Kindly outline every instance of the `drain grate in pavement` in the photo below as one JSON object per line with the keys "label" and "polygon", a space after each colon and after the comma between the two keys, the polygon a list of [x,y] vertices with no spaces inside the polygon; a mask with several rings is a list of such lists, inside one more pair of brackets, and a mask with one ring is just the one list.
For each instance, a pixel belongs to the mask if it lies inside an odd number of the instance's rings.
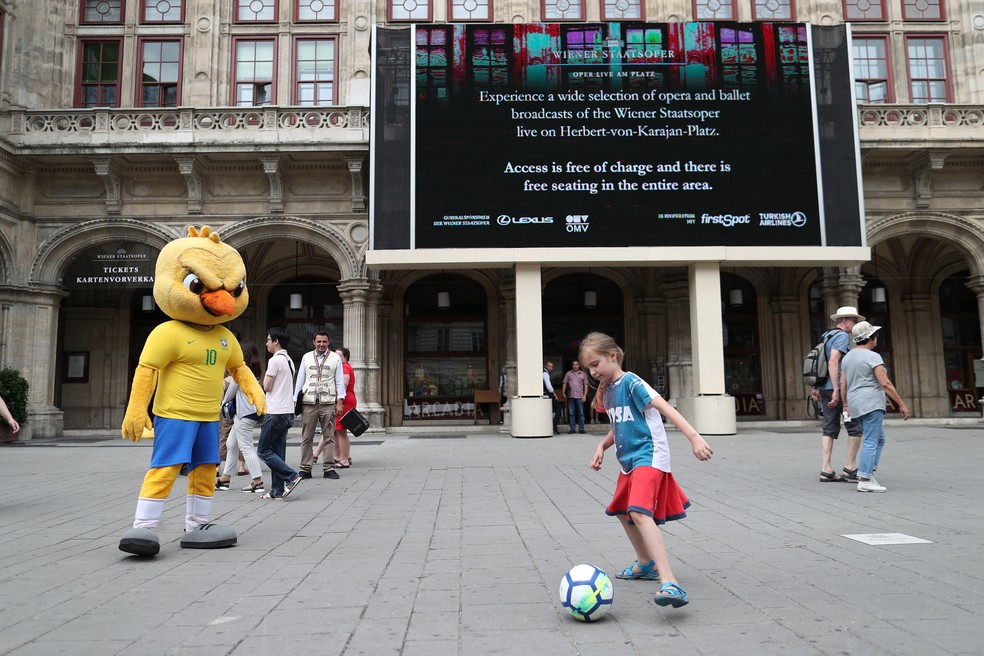
{"label": "drain grate in pavement", "polygon": [[411,435],[406,439],[425,439],[429,440],[440,439],[467,439],[467,436],[462,434],[463,435]]}

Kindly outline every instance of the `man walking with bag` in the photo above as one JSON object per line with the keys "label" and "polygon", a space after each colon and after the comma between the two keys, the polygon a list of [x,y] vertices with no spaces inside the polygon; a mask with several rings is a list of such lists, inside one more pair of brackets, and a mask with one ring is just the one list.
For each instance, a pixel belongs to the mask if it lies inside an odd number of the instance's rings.
{"label": "man walking with bag", "polygon": [[[849,349],[849,334],[856,323],[865,320],[853,306],[843,306],[830,316],[838,324],[829,331],[832,335],[826,342],[826,352],[828,375],[825,381],[812,388],[812,396],[822,409],[822,466],[819,481],[824,482],[857,482],[857,459],[861,442],[862,428],[858,422],[842,415],[844,401],[840,397],[840,362]],[[834,440],[840,435],[842,417],[848,435],[848,443],[843,472],[839,474],[834,471],[831,463]]]}

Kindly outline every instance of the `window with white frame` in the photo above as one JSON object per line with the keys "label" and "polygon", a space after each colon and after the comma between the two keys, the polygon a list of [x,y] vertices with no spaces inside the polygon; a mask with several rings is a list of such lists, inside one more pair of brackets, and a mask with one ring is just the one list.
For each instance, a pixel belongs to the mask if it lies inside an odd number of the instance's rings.
{"label": "window with white frame", "polygon": [[431,18],[431,9],[430,0],[388,0],[389,10],[389,19],[392,21],[429,21]]}
{"label": "window with white frame", "polygon": [[903,0],[902,8],[903,20],[910,21],[940,21],[944,19],[943,0]]}
{"label": "window with white frame", "polygon": [[295,60],[294,103],[303,106],[325,106],[335,104],[336,43],[334,38],[298,38],[295,42]]}
{"label": "window with white frame", "polygon": [[184,4],[183,0],[141,0],[141,21],[145,23],[179,23],[183,22],[184,16]]}
{"label": "window with white frame", "polygon": [[492,4],[491,0],[449,0],[449,6],[448,13],[451,21],[488,21],[492,20]]}
{"label": "window with white frame", "polygon": [[879,35],[855,36],[852,40],[852,51],[854,67],[855,85],[855,94],[859,103],[893,103],[889,59],[888,37]]}
{"label": "window with white frame", "polygon": [[84,24],[120,24],[123,20],[123,5],[122,0],[82,0],[81,5],[81,15],[80,22]]}
{"label": "window with white frame", "polygon": [[911,36],[906,38],[906,48],[911,102],[916,103],[942,103],[950,101],[949,92],[946,40],[944,36]]}
{"label": "window with white frame", "polygon": [[565,20],[572,20],[577,21],[584,20],[585,11],[584,10],[583,0],[541,0],[541,15],[545,21]]}
{"label": "window with white frame", "polygon": [[338,17],[337,10],[338,6],[336,0],[295,0],[295,20],[299,22],[316,21],[337,21]]}
{"label": "window with white frame", "polygon": [[844,16],[846,21],[882,21],[886,20],[886,16],[884,0],[843,0]]}
{"label": "window with white frame", "polygon": [[753,0],[753,20],[767,20],[771,21],[778,20],[794,20],[794,0]]}
{"label": "window with white frame", "polygon": [[644,10],[641,0],[603,0],[601,8],[601,17],[603,21],[612,20],[644,20]]}
{"label": "window with white frame", "polygon": [[236,39],[235,44],[234,79],[235,79],[233,104],[237,106],[258,106],[274,104],[275,98],[275,43],[273,38],[266,39]]}
{"label": "window with white frame", "polygon": [[277,14],[277,0],[235,0],[235,20],[238,22],[271,22],[276,20]]}
{"label": "window with white frame", "polygon": [[179,90],[182,54],[182,43],[180,39],[158,40],[146,39],[139,42],[141,79],[139,83],[139,91],[136,104],[141,107],[177,107],[180,99]]}
{"label": "window with white frame", "polygon": [[693,7],[694,15],[696,20],[736,20],[737,13],[734,0],[693,0]]}

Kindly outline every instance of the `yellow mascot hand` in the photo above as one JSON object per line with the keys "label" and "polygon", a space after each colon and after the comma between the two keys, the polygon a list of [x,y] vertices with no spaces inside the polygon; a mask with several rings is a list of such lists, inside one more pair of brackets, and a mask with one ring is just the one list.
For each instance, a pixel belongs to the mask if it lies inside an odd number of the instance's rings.
{"label": "yellow mascot hand", "polygon": [[149,431],[149,435],[153,436],[153,427],[147,412],[147,408],[156,388],[158,372],[154,369],[139,364],[135,371],[130,398],[122,425],[122,437],[138,443],[145,434],[145,430]]}
{"label": "yellow mascot hand", "polygon": [[247,365],[243,363],[229,372],[237,384],[244,393],[249,401],[256,409],[256,414],[261,415],[266,414],[266,398],[265,393],[252,372]]}

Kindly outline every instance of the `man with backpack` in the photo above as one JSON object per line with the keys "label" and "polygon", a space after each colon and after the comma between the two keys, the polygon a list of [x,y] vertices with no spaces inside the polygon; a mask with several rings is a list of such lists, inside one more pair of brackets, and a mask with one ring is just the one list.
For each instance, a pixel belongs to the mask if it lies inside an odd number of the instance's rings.
{"label": "man with backpack", "polygon": [[[849,349],[849,337],[854,324],[865,319],[854,306],[843,306],[830,316],[837,325],[823,334],[827,367],[827,378],[816,381],[811,392],[813,399],[819,403],[822,410],[822,466],[819,481],[824,482],[857,482],[857,458],[861,442],[862,428],[859,422],[848,417],[842,417],[843,401],[840,397],[840,362]],[[839,437],[842,418],[848,435],[848,444],[844,467],[842,473],[834,472],[831,462],[834,441]]]}

